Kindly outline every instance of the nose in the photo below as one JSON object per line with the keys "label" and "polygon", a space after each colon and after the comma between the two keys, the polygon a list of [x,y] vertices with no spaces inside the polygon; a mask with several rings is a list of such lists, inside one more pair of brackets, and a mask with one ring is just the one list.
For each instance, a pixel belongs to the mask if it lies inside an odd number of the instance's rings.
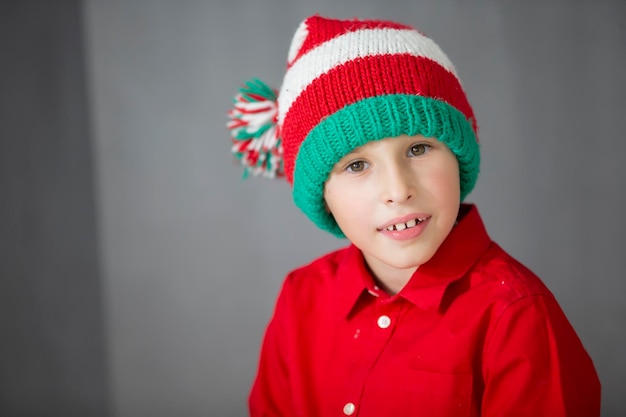
{"label": "nose", "polygon": [[381,200],[386,204],[392,204],[403,203],[415,197],[416,193],[416,180],[415,175],[409,167],[401,163],[395,163],[387,165],[381,172],[380,178]]}

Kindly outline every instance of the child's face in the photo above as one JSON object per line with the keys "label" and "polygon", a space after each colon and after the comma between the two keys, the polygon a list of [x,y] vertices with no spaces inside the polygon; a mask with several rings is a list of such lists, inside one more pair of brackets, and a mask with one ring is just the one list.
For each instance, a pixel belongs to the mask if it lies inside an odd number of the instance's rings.
{"label": "child's face", "polygon": [[400,270],[412,273],[420,265],[426,262],[432,257],[451,230],[456,220],[460,203],[460,187],[458,163],[455,156],[446,145],[434,138],[401,136],[370,142],[354,150],[335,165],[325,185],[324,193],[327,206],[347,238],[360,249],[373,273],[380,278]]}

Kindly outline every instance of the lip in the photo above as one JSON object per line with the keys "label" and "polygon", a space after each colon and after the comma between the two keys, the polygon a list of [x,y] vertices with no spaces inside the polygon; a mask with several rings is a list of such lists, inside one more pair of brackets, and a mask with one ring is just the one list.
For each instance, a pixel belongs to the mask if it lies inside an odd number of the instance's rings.
{"label": "lip", "polygon": [[400,223],[405,223],[413,219],[422,218],[427,219],[423,222],[425,222],[430,219],[431,216],[423,213],[414,213],[392,219],[383,225],[377,228],[381,232],[386,230],[390,226]]}
{"label": "lip", "polygon": [[[395,218],[391,220],[384,225],[378,231],[390,239],[398,241],[406,241],[415,239],[422,234],[422,233],[426,228],[432,216],[421,213],[416,213],[405,216]],[[387,230],[388,227],[399,223],[407,223],[405,222],[418,218],[424,218],[425,220],[413,227],[401,230]]]}

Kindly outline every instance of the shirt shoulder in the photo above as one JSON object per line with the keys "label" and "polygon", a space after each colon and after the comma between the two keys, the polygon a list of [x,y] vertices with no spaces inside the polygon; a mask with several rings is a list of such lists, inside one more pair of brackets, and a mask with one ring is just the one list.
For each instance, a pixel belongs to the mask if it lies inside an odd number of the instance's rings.
{"label": "shirt shoulder", "polygon": [[[318,299],[332,291],[337,280],[338,272],[348,253],[350,247],[346,247],[328,253],[313,260],[309,263],[292,270],[284,280],[282,292],[286,295],[293,299]],[[315,297],[310,296],[314,293]]]}
{"label": "shirt shoulder", "polygon": [[317,279],[325,279],[330,278],[335,275],[338,268],[345,257],[349,247],[344,247],[328,253],[317,258],[305,265],[303,265],[291,271],[288,275],[288,279],[295,281]]}
{"label": "shirt shoulder", "polygon": [[494,297],[507,304],[511,303],[530,296],[537,296],[550,298],[554,298],[553,294],[539,277],[527,267],[505,251],[497,244],[492,242],[488,249],[475,265],[470,272],[470,278],[472,282],[472,287],[486,287],[491,289],[490,291]]}

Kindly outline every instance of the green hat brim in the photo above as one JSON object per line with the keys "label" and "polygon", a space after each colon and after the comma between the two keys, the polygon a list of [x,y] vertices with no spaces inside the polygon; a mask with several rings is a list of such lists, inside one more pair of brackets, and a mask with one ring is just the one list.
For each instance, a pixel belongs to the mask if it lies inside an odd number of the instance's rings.
{"label": "green hat brim", "polygon": [[295,164],[293,187],[293,198],[296,205],[319,227],[339,237],[345,237],[331,214],[327,211],[324,200],[324,185],[336,163],[355,148],[375,140],[406,135],[410,136],[419,135],[436,138],[446,144],[456,156],[459,164],[460,178],[461,202],[470,193],[474,186],[478,175],[480,160],[479,146],[472,125],[459,110],[440,100],[415,95],[395,94],[368,98],[347,106],[322,120],[307,136],[300,147]]}

